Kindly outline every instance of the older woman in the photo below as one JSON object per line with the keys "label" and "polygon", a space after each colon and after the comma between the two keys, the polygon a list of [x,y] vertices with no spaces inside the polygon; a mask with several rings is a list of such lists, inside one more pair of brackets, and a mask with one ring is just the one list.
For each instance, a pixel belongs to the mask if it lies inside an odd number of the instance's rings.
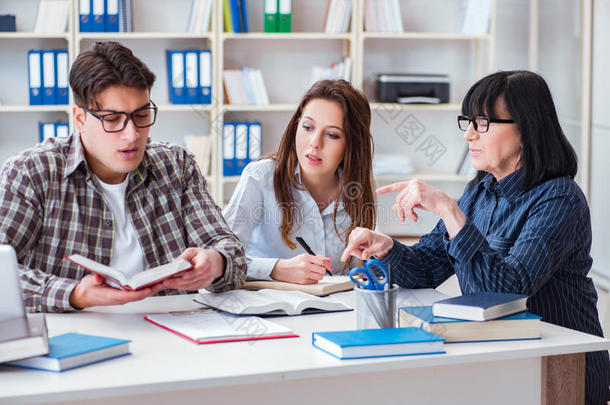
{"label": "older woman", "polygon": [[[484,291],[519,293],[528,295],[528,309],[548,322],[599,336],[602,332],[596,307],[597,295],[591,279],[587,275],[593,262],[590,256],[591,236],[590,214],[585,196],[573,180],[577,170],[576,155],[562,131],[548,86],[539,75],[524,70],[493,73],[475,83],[465,97],[458,123],[469,146],[473,164],[479,173],[467,186],[463,195],[457,203],[444,193],[418,180],[397,183],[378,189],[377,193],[398,192],[394,209],[403,221],[407,217],[417,221],[415,208],[430,211],[442,217],[436,227],[413,246],[405,246],[385,235],[358,227],[350,234],[349,243],[342,256],[343,261],[351,255],[364,260],[374,256],[391,265],[397,284],[408,288],[437,287],[455,272],[463,294]],[[605,404],[609,396],[609,364],[608,351],[586,354],[586,404]]]}

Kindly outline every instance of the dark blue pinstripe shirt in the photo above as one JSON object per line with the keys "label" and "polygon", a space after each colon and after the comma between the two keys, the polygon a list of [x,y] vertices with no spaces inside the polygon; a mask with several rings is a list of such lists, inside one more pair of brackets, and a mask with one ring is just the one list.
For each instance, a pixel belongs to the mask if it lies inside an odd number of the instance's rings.
{"label": "dark blue pinstripe shirt", "polygon": [[[394,240],[394,246],[383,262],[391,265],[395,281],[403,287],[412,288],[437,287],[455,272],[463,294],[481,291],[518,293],[528,295],[528,310],[543,317],[544,321],[599,336],[603,335],[596,307],[597,295],[592,281],[587,275],[593,262],[590,256],[591,236],[590,215],[586,199],[577,184],[568,177],[555,178],[526,190],[520,181],[521,171],[517,171],[497,182],[491,173],[470,182],[458,203],[467,218],[466,224],[453,239],[449,240],[442,219],[429,234],[423,236],[418,244],[408,247]],[[607,352],[587,353],[587,404],[603,404],[608,397],[609,365]]]}

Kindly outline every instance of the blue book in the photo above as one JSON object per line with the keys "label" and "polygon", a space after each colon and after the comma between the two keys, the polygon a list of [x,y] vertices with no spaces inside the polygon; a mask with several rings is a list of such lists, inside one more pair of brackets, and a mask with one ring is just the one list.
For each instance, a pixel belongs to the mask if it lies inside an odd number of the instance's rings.
{"label": "blue book", "polygon": [[325,332],[313,332],[312,337],[312,345],[340,359],[350,359],[425,354],[440,354],[445,353],[443,346],[445,339],[419,328],[409,327],[405,328],[391,328]]}
{"label": "blue book", "polygon": [[91,10],[92,4],[92,0],[79,0],[79,20],[80,32],[92,32],[92,15]]}
{"label": "blue book", "polygon": [[198,100],[197,100],[199,104],[211,104],[211,96],[212,74],[212,65],[211,50],[199,50],[199,58],[198,91]]}
{"label": "blue book", "polygon": [[240,10],[240,6],[238,0],[231,0],[229,1],[230,5],[230,12],[232,20],[233,27],[233,31],[236,33],[244,32],[242,26],[241,27]]}
{"label": "blue book", "polygon": [[167,50],[166,53],[167,57],[168,75],[168,89],[169,99],[171,104],[185,104],[186,97],[184,93],[186,77],[185,64],[185,55],[183,51],[173,50]]}
{"label": "blue book", "polygon": [[57,95],[56,91],[57,89],[56,80],[57,78],[55,56],[55,51],[51,50],[41,50],[42,60],[42,104],[47,105],[53,105],[57,104]]}
{"label": "blue book", "polygon": [[27,368],[59,372],[78,367],[95,363],[129,354],[129,340],[119,339],[74,333],[69,333],[49,338],[49,355],[41,356],[7,363],[9,365]]}
{"label": "blue book", "polygon": [[105,32],[119,32],[119,0],[106,0],[105,7]]}
{"label": "blue book", "polygon": [[68,50],[55,50],[56,89],[55,88],[56,96],[56,104],[69,104],[69,61]]}
{"label": "blue book", "polygon": [[510,340],[540,339],[540,324],[541,316],[525,311],[488,321],[473,321],[439,317],[433,315],[431,306],[413,306],[400,308],[400,327],[420,327],[429,332],[445,338],[447,343]]}
{"label": "blue book", "polygon": [[484,321],[498,318],[515,313],[527,310],[526,302],[528,297],[526,295],[491,292],[475,292],[477,293],[468,294],[435,302],[432,306],[432,311],[435,316],[477,321]]}

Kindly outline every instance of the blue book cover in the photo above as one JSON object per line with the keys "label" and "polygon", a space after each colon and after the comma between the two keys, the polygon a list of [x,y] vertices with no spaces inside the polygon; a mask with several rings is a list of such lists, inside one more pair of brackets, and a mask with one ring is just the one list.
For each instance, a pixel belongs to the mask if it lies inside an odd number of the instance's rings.
{"label": "blue book cover", "polygon": [[443,346],[444,338],[415,327],[391,328],[325,332],[313,332],[312,337],[312,345],[338,358],[347,359],[409,355],[420,354],[437,354],[444,353]]}
{"label": "blue book cover", "polygon": [[8,363],[9,365],[42,370],[55,371],[62,371],[110,359],[129,354],[129,340],[75,333],[67,333],[49,338],[49,354],[45,356],[41,356]]}
{"label": "blue book cover", "polygon": [[[410,307],[401,307],[400,309],[413,315],[428,323],[449,323],[472,322],[478,322],[467,320],[434,316],[432,310],[432,306],[414,306]],[[513,314],[495,319],[495,321],[510,320],[542,319],[541,317],[528,311],[525,311]]]}
{"label": "blue book cover", "polygon": [[540,324],[541,316],[525,311],[487,321],[475,321],[434,316],[431,306],[400,307],[400,325],[404,327],[408,326],[421,328],[429,332],[444,337],[447,343],[476,342],[518,340],[540,339]]}
{"label": "blue book cover", "polygon": [[477,293],[468,294],[435,302],[432,306],[432,310],[434,315],[443,317],[481,321],[494,319],[514,313],[521,312],[527,309],[526,305],[527,295],[492,292],[475,292]]}

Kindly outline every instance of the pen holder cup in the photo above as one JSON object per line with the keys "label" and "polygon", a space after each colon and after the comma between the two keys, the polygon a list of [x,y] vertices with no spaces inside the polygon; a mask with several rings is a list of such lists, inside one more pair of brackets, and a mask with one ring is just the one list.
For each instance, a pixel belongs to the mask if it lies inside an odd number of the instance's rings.
{"label": "pen holder cup", "polygon": [[381,290],[372,290],[361,288],[355,285],[356,305],[357,329],[396,328],[397,319],[396,298],[399,287],[394,285],[391,289]]}

